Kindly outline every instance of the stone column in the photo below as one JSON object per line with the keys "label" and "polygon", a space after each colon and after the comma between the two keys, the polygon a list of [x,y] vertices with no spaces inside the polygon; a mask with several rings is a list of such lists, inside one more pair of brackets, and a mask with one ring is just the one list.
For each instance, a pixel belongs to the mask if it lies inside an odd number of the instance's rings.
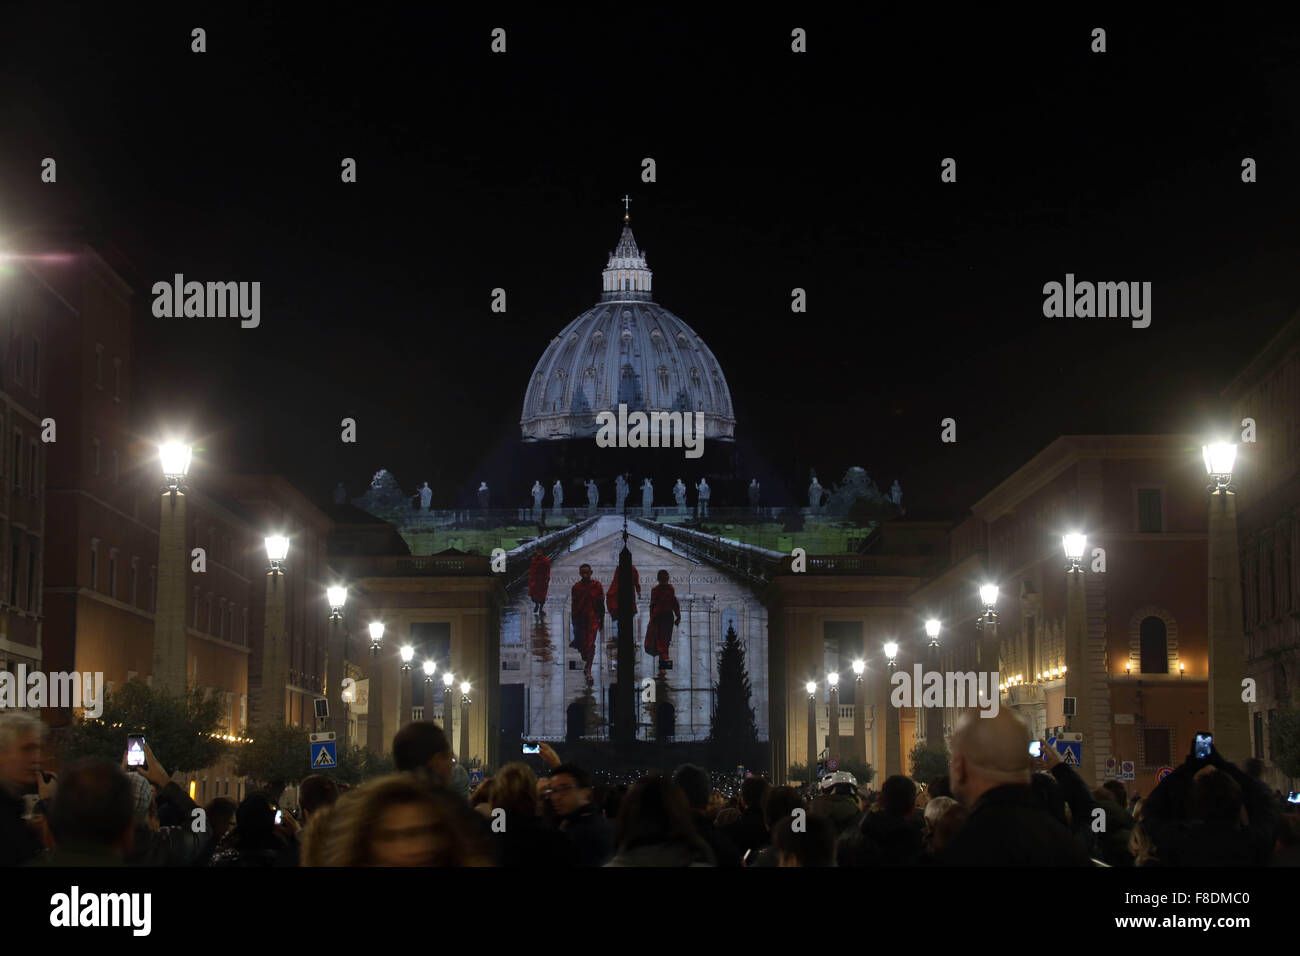
{"label": "stone column", "polygon": [[466,695],[462,695],[460,709],[460,730],[459,759],[462,764],[467,764],[471,758],[470,751],[469,718],[470,698]]}
{"label": "stone column", "polygon": [[367,747],[377,753],[383,753],[385,749],[384,712],[383,648],[377,652],[371,651],[369,670],[369,696],[367,720]]}
{"label": "stone column", "polygon": [[1227,761],[1241,763],[1251,755],[1247,709],[1241,698],[1244,673],[1244,646],[1241,579],[1237,538],[1236,494],[1225,490],[1216,490],[1209,495],[1209,593],[1208,598],[1209,650],[1208,701],[1210,731],[1214,737],[1214,746]]}
{"label": "stone column", "polygon": [[[890,699],[889,688],[892,688],[892,683],[886,688],[885,771],[885,777],[902,774],[900,715],[900,708],[896,707]],[[891,662],[888,669],[891,677],[896,668],[895,664]]]}
{"label": "stone column", "polygon": [[328,729],[335,733],[338,754],[345,753],[349,745],[347,713],[342,696],[345,668],[346,626],[341,617],[331,615],[329,622],[329,628],[327,637],[326,682],[325,695],[327,699],[330,717]]}
{"label": "stone column", "polygon": [[865,699],[864,682],[862,676],[855,676],[854,715],[854,734],[853,759],[867,762],[865,720],[867,704]]}
{"label": "stone column", "polygon": [[187,666],[187,638],[185,630],[186,604],[186,584],[189,556],[186,546],[186,495],[179,493],[164,493],[161,502],[157,591],[157,605],[155,612],[152,671],[154,688],[182,694],[186,688]]}
{"label": "stone column", "polygon": [[828,713],[829,725],[829,732],[828,745],[830,758],[840,761],[841,755],[839,724],[839,694],[837,685],[832,685],[829,689]]}
{"label": "stone column", "polygon": [[1085,572],[1081,568],[1066,571],[1065,663],[1066,667],[1065,695],[1076,699],[1076,716],[1066,718],[1067,730],[1083,733],[1083,762],[1077,770],[1090,787],[1096,785],[1095,762],[1096,752],[1094,748],[1101,742],[1092,739],[1090,672],[1088,649],[1087,605]]}
{"label": "stone column", "polygon": [[805,783],[812,785],[817,783],[816,769],[817,765],[818,741],[816,708],[818,703],[815,690],[808,695],[808,704],[807,763],[808,769],[807,773],[808,779]]}
{"label": "stone column", "polygon": [[287,667],[287,642],[285,632],[285,616],[286,584],[283,571],[267,570],[266,578],[265,624],[263,642],[261,685],[258,690],[258,704],[257,721],[264,724],[283,724],[285,720],[285,691],[288,682]]}
{"label": "stone column", "polygon": [[[942,706],[936,707],[923,707],[922,711],[924,722],[924,736],[927,748],[938,749],[945,746],[943,727],[944,710]],[[939,645],[931,643],[927,646],[926,659],[927,670],[936,673],[940,671],[941,666]],[[996,682],[994,682],[990,693],[996,693]]]}

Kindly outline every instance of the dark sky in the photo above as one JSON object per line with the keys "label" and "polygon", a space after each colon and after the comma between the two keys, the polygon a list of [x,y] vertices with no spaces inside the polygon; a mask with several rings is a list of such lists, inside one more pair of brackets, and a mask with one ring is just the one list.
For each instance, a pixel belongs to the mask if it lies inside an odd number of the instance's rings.
{"label": "dark sky", "polygon": [[[1298,31],[1201,19],[1011,19],[789,12],[716,19],[699,6],[680,12],[450,12],[347,5],[204,7],[36,4],[6,7],[0,24],[0,237],[55,225],[81,227],[112,242],[133,263],[140,300],[135,371],[139,430],[192,419],[213,461],[233,469],[281,472],[322,500],[341,478],[355,495],[378,467],[388,467],[408,489],[432,477],[442,500],[469,500],[478,461],[517,438],[520,403],[534,364],[558,329],[598,300],[600,271],[619,234],[624,192],[632,194],[632,226],[655,274],[656,299],[696,328],[722,362],[750,454],[801,496],[811,464],[825,480],[861,463],[884,485],[897,477],[916,512],[959,512],[1061,433],[1205,430],[1221,389],[1297,306]],[[152,318],[150,285],[179,271],[194,279],[262,282],[262,327],[243,331],[236,320]],[[1121,319],[1044,319],[1042,285],[1070,271],[1080,279],[1153,282],[1153,324],[1140,330]],[[808,289],[809,314],[790,315],[790,288]],[[939,420],[958,418],[958,444],[939,444]],[[808,29],[809,54],[789,52],[791,27]],[[359,420],[358,445],[338,441],[343,416]],[[1091,27],[1108,28],[1108,53],[1089,53]],[[58,184],[39,183],[39,162],[58,159]],[[1259,161],[1259,183],[1240,182],[1241,157]],[[358,184],[340,183],[342,157],[358,159]],[[509,313],[489,312],[490,289],[507,289]],[[492,27],[507,29],[507,54],[488,52]],[[958,183],[940,183],[939,161],[957,158]],[[192,27],[207,28],[208,53],[190,53]],[[658,182],[640,182],[642,157],[657,159]],[[525,503],[528,480],[499,497]]]}

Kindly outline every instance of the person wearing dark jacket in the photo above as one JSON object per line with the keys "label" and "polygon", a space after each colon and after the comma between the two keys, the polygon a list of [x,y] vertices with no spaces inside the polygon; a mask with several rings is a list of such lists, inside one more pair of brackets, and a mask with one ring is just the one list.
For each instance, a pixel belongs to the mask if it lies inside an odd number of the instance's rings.
{"label": "person wearing dark jacket", "polygon": [[770,843],[770,834],[766,825],[762,808],[765,797],[770,786],[765,779],[758,777],[751,777],[744,780],[740,790],[741,818],[722,827],[721,831],[743,856],[751,850],[759,851]]}
{"label": "person wearing dark jacket", "polygon": [[210,866],[222,868],[231,867],[272,867],[286,863],[286,843],[275,834],[275,809],[266,794],[254,791],[246,797],[237,810],[235,827],[222,841],[212,856]]}
{"label": "person wearing dark jacket", "polygon": [[492,838],[497,860],[504,867],[556,868],[572,866],[576,855],[574,847],[564,835],[544,825],[537,812],[537,779],[527,764],[517,762],[505,765],[493,778],[492,799]]}
{"label": "person wearing dark jacket", "polygon": [[110,762],[100,758],[88,757],[73,762],[64,772],[49,806],[47,821],[54,844],[53,851],[30,858],[24,865],[44,867],[121,867],[132,843],[134,832],[131,785],[126,774]]}
{"label": "person wearing dark jacket", "polygon": [[[1268,790],[1220,755],[1212,746],[1207,757],[1197,758],[1194,746],[1186,761],[1159,784],[1143,804],[1143,821],[1161,862],[1170,866],[1252,866],[1268,864],[1273,849],[1280,815]],[[1240,820],[1243,808],[1248,822]]]}
{"label": "person wearing dark jacket", "polygon": [[711,781],[706,770],[693,764],[682,764],[674,773],[673,780],[683,791],[690,807],[692,820],[698,835],[712,850],[718,867],[741,867],[741,856],[739,850],[724,833],[713,825],[706,815],[711,793]]}
{"label": "person wearing dark jacket", "polygon": [[0,714],[0,866],[17,866],[41,854],[44,849],[39,835],[24,818],[26,793],[39,792],[43,798],[49,785],[41,770],[42,752],[41,747],[42,723],[26,714],[13,712]]}
{"label": "person wearing dark jacket", "polygon": [[881,807],[863,816],[858,826],[841,841],[839,849],[839,866],[863,865],[912,866],[919,862],[923,846],[923,815],[915,809],[916,787],[911,779],[902,775],[895,775],[887,779],[882,786]]}
{"label": "person wearing dark jacket", "polygon": [[614,854],[614,831],[611,823],[591,800],[592,792],[590,779],[584,769],[574,764],[561,763],[553,768],[547,798],[555,815],[556,825],[574,847],[574,865],[586,867],[604,865]]}
{"label": "person wearing dark jacket", "polygon": [[982,710],[972,709],[963,714],[953,735],[950,777],[954,796],[970,810],[964,825],[938,857],[940,864],[958,866],[1042,866],[1089,865],[1089,858],[1073,838],[1068,828],[1055,819],[1031,785],[1028,729],[1013,709],[1003,708],[990,718]]}
{"label": "person wearing dark jacket", "polygon": [[621,807],[618,822],[618,851],[607,867],[712,867],[715,863],[711,849],[698,835],[692,822],[686,799],[680,788],[664,777],[656,773],[640,780],[630,790]]}
{"label": "person wearing dark jacket", "polygon": [[[135,832],[131,851],[125,859],[129,866],[194,866],[202,856],[206,841],[206,833],[194,831],[194,810],[197,806],[184,790],[171,780],[146,741],[144,745],[146,762],[143,768],[133,772],[127,766],[124,754],[123,765],[132,786]],[[171,805],[173,818],[185,821],[181,826],[160,826],[159,807],[163,803]]]}

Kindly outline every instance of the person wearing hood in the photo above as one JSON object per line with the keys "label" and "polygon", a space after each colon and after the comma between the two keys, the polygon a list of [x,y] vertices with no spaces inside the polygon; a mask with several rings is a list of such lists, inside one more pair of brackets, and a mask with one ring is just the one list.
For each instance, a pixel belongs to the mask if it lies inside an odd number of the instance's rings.
{"label": "person wearing hood", "polygon": [[837,839],[859,823],[862,817],[862,808],[859,802],[856,777],[845,771],[836,771],[826,776],[821,782],[821,795],[814,800],[811,809],[811,814],[826,818],[830,823]]}

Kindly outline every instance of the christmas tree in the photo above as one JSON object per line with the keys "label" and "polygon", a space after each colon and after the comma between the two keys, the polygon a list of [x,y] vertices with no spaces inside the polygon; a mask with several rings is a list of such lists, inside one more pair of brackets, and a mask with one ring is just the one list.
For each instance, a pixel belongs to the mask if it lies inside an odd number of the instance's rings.
{"label": "christmas tree", "polygon": [[716,705],[712,720],[710,738],[712,761],[716,767],[729,767],[744,763],[752,755],[757,739],[757,730],[751,700],[752,689],[746,669],[744,649],[738,639],[733,626],[729,625],[719,660],[718,680],[715,686]]}

